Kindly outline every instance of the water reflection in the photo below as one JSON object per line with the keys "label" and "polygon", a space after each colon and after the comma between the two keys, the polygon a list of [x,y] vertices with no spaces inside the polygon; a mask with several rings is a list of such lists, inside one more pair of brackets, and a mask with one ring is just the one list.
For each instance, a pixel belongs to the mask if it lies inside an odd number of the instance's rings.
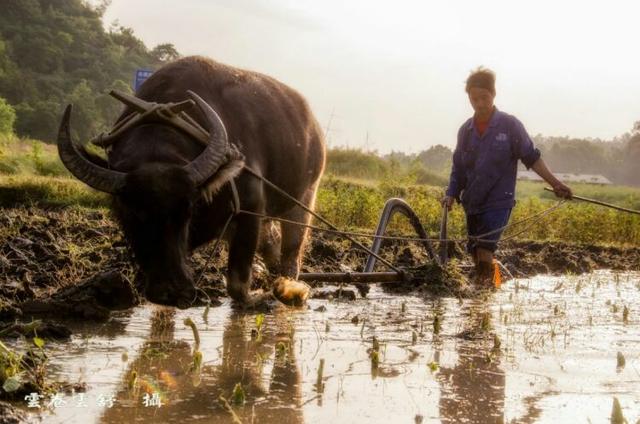
{"label": "water reflection", "polygon": [[[463,328],[457,336],[459,340],[455,347],[458,356],[458,360],[454,367],[442,368],[437,377],[441,385],[440,408],[441,422],[446,423],[458,423],[462,422],[477,423],[504,423],[505,389],[505,374],[501,367],[501,357],[498,349],[494,348],[494,340],[490,333],[490,320],[491,314],[489,306],[486,302],[479,301],[478,303],[466,303],[460,310]],[[437,357],[443,345],[434,339]]]}
{"label": "water reflection", "polygon": [[[637,422],[640,400],[637,395],[640,348],[640,322],[634,302],[640,295],[640,274],[621,279],[604,273],[579,278],[541,277],[516,284],[506,284],[487,300],[426,299],[393,295],[373,287],[368,298],[351,302],[311,299],[310,309],[294,310],[283,307],[266,314],[260,337],[250,335],[256,327],[256,314],[235,313],[227,304],[211,309],[207,319],[201,319],[202,309],[182,311],[142,306],[126,319],[125,335],[105,328],[103,337],[77,337],[51,355],[52,366],[61,380],[87,382],[89,409],[59,408],[43,418],[47,422],[164,422],[187,421],[232,422],[232,414],[219,401],[221,395],[231,403],[233,388],[240,382],[247,398],[244,406],[232,405],[233,411],[244,423],[409,422],[580,422],[605,422],[611,416],[612,395],[618,398],[628,422]],[[200,373],[193,372],[194,336],[183,320],[189,316],[199,324],[203,362]],[[142,406],[143,394],[160,393],[161,408]],[[379,366],[372,369],[373,336],[379,341]],[[116,398],[112,408],[98,404],[99,396],[114,393]],[[616,369],[616,354],[619,350],[626,358],[626,368]],[[433,316],[441,316],[439,335],[432,330]],[[494,332],[502,339],[501,353],[494,351]],[[137,372],[135,388],[130,390],[132,370]],[[126,362],[119,361],[123,350],[131,357]]]}
{"label": "water reflection", "polygon": [[[300,374],[296,360],[294,345],[295,335],[287,318],[291,314],[284,311],[277,312],[267,317],[271,325],[264,325],[260,334],[251,335],[251,329],[255,329],[255,316],[233,311],[225,323],[222,336],[221,361],[214,365],[207,363],[206,356],[199,373],[193,368],[194,354],[192,343],[174,339],[175,329],[175,309],[159,309],[152,315],[150,335],[126,371],[114,407],[105,409],[100,421],[106,423],[144,421],[165,422],[187,418],[191,421],[224,422],[232,420],[234,413],[243,422],[303,423],[302,411],[298,407],[300,403]],[[247,399],[244,405],[234,404],[232,393],[239,382]],[[144,395],[159,394],[161,407],[143,405]],[[133,379],[134,370],[137,375],[135,385]],[[221,398],[228,400],[227,407]]]}

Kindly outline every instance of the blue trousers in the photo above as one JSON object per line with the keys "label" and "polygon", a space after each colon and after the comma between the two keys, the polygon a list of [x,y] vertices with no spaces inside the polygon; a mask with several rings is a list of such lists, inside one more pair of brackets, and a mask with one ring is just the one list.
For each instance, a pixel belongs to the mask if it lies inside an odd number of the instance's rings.
{"label": "blue trousers", "polygon": [[[493,252],[497,251],[497,244],[501,236],[503,231],[495,231],[503,227],[508,223],[511,211],[511,208],[506,208],[502,209],[490,210],[477,214],[467,215],[467,231],[469,238],[467,245],[467,249],[469,253],[474,253],[477,248],[481,248]],[[482,237],[482,240],[476,240],[470,237],[480,236],[492,231],[496,232]]]}

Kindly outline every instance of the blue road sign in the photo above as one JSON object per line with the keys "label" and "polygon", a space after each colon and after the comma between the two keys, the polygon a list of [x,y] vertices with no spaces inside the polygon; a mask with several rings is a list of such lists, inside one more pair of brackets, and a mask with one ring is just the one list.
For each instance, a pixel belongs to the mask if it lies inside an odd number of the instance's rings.
{"label": "blue road sign", "polygon": [[134,86],[134,91],[137,92],[139,88],[144,82],[146,79],[152,75],[154,71],[149,69],[139,69],[135,71]]}

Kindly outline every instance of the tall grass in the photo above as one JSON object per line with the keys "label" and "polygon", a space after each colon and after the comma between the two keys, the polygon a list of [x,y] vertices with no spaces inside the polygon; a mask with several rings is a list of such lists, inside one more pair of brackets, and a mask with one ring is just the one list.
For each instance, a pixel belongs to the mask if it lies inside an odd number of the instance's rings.
{"label": "tall grass", "polygon": [[424,184],[442,186],[447,185],[447,180],[444,176],[426,169],[418,160],[407,163],[402,163],[396,160],[380,157],[376,153],[352,148],[334,148],[327,151],[327,163],[325,172],[329,175],[375,181],[384,180],[391,180],[408,184]]}
{"label": "tall grass", "polygon": [[19,175],[64,176],[70,176],[70,174],[59,160],[55,145],[50,145],[37,140],[19,138],[12,135],[0,135],[0,174]]}
{"label": "tall grass", "polygon": [[[443,195],[443,189],[425,185],[397,185],[387,182],[365,186],[351,180],[334,177],[328,177],[323,180],[318,194],[317,207],[318,212],[338,226],[372,232],[376,226],[385,200],[391,197],[400,197],[405,199],[417,213],[429,234],[437,236],[439,229],[442,212],[440,201]],[[612,244],[630,246],[640,245],[640,216],[628,214],[602,207],[571,200],[536,222],[528,222],[514,226],[504,234],[508,236],[529,227],[526,231],[515,238],[543,241],[550,240],[589,244]],[[520,197],[512,214],[511,223],[516,223],[532,215],[540,213],[556,204],[552,198],[543,198],[541,190],[540,196]],[[449,215],[449,237],[464,237],[466,229],[465,217],[461,207],[457,204]],[[390,224],[389,231],[411,235],[412,229],[405,217],[398,215]],[[634,198],[637,194],[635,189],[625,188],[617,188],[618,197],[610,196],[610,202],[625,203],[623,199]],[[589,194],[595,197],[597,190]]]}
{"label": "tall grass", "polygon": [[[394,174],[377,159],[367,158],[360,169],[346,164],[355,164],[368,153],[358,152],[350,159],[348,151],[339,151],[338,157],[329,153],[327,170],[319,188],[316,209],[320,214],[340,228],[371,232],[375,229],[385,201],[393,196],[405,199],[417,213],[430,235],[438,234],[442,210],[440,203],[446,182],[441,176],[434,184],[418,184],[415,171],[399,172]],[[0,138],[0,208],[28,204],[51,206],[79,205],[94,208],[108,207],[109,197],[93,190],[71,177],[59,160],[54,146],[31,140],[23,140],[12,137]],[[592,244],[640,245],[640,217],[573,200],[521,234],[517,238],[542,241],[552,240]],[[544,191],[541,183],[520,181],[517,188],[517,203],[510,222],[515,222],[544,210],[554,205],[553,195]],[[640,210],[640,189],[616,186],[597,186],[585,184],[572,184],[576,194]],[[461,207],[457,205],[449,215],[449,236],[458,238],[465,236],[465,218]],[[404,216],[396,216],[388,227],[391,232],[413,235],[411,228]],[[346,170],[361,169],[357,172],[345,171],[347,175],[336,175],[342,167]],[[339,161],[341,165],[332,164],[332,160]],[[515,227],[514,232],[523,227]]]}
{"label": "tall grass", "polygon": [[69,177],[50,177],[19,174],[21,175],[0,175],[0,207],[14,207],[24,205],[35,205],[49,207],[76,205],[92,208],[98,208],[109,207],[109,196],[91,189],[81,182]]}

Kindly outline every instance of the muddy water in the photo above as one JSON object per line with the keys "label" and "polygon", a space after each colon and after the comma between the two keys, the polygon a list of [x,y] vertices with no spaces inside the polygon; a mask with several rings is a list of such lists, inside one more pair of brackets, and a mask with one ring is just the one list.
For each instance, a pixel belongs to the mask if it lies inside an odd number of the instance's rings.
{"label": "muddy water", "polygon": [[[67,404],[39,409],[43,422],[232,422],[234,413],[244,423],[443,422],[609,422],[614,395],[620,402],[624,416],[633,424],[640,416],[640,274],[600,272],[579,277],[540,277],[507,282],[499,292],[477,299],[432,299],[392,296],[375,287],[367,298],[352,302],[310,300],[309,309],[293,310],[280,305],[267,312],[260,332],[256,335],[256,313],[237,313],[228,302],[207,312],[202,308],[178,311],[147,305],[119,316],[99,328],[77,325],[72,343],[50,344],[53,378],[87,383],[83,398],[64,395]],[[199,330],[202,367],[193,371],[194,333],[183,321],[190,316]],[[372,360],[373,335],[379,341],[377,365]],[[245,401],[232,393],[238,382],[242,385]],[[624,355],[625,367],[617,367],[617,353]],[[623,320],[624,306],[629,308],[626,324]],[[320,379],[318,371],[322,360],[324,365]],[[228,408],[219,398],[228,399]]]}

